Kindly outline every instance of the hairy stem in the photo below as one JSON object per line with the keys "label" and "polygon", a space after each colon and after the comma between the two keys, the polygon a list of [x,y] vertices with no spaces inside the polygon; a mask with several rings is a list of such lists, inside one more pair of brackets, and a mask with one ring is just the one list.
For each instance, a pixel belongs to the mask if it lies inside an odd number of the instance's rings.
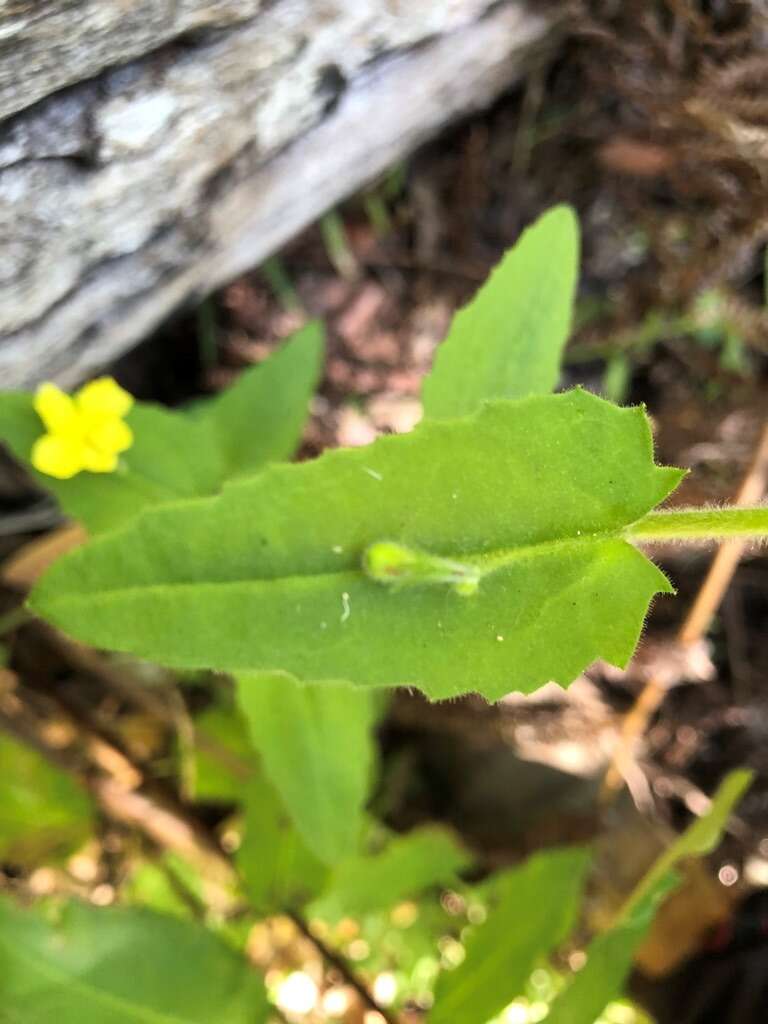
{"label": "hairy stem", "polygon": [[689,509],[652,512],[625,530],[623,535],[631,541],[715,541],[726,538],[759,539],[768,539],[768,506],[747,508],[740,507]]}

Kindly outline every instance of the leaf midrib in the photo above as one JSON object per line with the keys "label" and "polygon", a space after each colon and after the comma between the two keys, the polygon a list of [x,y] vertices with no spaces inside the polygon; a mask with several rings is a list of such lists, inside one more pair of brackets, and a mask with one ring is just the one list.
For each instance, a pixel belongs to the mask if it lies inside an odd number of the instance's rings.
{"label": "leaf midrib", "polygon": [[[90,587],[88,591],[59,594],[59,599],[68,603],[78,599],[91,600],[95,591],[101,596],[160,594],[164,592],[245,586],[267,586],[278,583],[289,584],[308,580],[341,582],[367,579],[361,569],[346,567],[331,571],[325,570],[267,576],[253,575],[221,580],[190,580],[143,582],[122,585]],[[491,575],[514,563],[570,549],[590,548],[609,541],[622,540],[629,545],[629,540],[624,536],[622,527],[614,531],[587,534],[583,536],[550,540],[477,554],[448,553],[440,556],[462,561],[481,568],[483,577]],[[424,583],[424,587],[436,585]]]}

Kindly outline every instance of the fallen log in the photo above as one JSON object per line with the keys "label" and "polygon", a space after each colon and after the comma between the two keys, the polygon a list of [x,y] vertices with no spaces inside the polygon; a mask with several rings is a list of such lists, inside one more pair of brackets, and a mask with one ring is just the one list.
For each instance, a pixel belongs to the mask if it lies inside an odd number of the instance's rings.
{"label": "fallen log", "polygon": [[27,386],[46,378],[71,386],[143,338],[176,307],[195,300],[266,258],[307,224],[407,154],[451,120],[488,104],[546,50],[555,34],[551,20],[516,0],[492,4],[487,0],[142,0],[126,5],[123,0],[7,0],[0,8],[0,337],[0,388]]}

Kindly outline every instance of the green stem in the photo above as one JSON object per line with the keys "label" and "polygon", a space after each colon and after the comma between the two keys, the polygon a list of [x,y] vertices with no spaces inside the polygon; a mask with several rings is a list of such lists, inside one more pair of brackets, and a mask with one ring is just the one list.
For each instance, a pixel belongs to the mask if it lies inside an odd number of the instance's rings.
{"label": "green stem", "polygon": [[277,297],[283,309],[288,313],[302,310],[301,300],[283,261],[276,255],[266,260],[262,266],[261,271],[270,287]]}
{"label": "green stem", "polygon": [[364,196],[363,200],[367,216],[377,237],[383,238],[391,232],[393,227],[391,218],[385,202],[382,196],[379,192],[371,192]]}
{"label": "green stem", "polygon": [[768,539],[768,506],[749,508],[745,507],[680,509],[652,512],[626,529],[623,536],[633,541],[714,541],[727,538],[754,539]]}
{"label": "green stem", "polygon": [[350,245],[343,219],[334,209],[324,215],[320,222],[320,228],[328,257],[332,265],[339,275],[347,280],[355,280],[359,275],[360,270],[357,259]]}
{"label": "green stem", "polygon": [[653,511],[620,532],[587,533],[535,542],[531,544],[477,554],[462,555],[462,561],[411,548],[396,541],[379,541],[369,546],[364,553],[362,567],[366,575],[377,582],[399,589],[414,585],[450,585],[462,596],[475,595],[482,578],[513,563],[548,553],[565,552],[620,537],[631,542],[675,541],[693,543],[727,539],[768,540],[768,505],[756,507],[697,508]]}

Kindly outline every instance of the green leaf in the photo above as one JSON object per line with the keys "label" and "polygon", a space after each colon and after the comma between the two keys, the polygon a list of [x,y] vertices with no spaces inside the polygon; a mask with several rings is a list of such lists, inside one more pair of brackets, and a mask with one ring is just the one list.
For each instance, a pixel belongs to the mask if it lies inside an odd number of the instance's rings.
{"label": "green leaf", "polygon": [[391,839],[383,850],[377,854],[359,855],[346,859],[335,866],[325,891],[310,907],[310,916],[335,922],[344,917],[359,917],[377,910],[387,909],[404,899],[415,896],[429,887],[457,885],[457,872],[469,864],[469,858],[447,831],[431,825]]}
{"label": "green leaf", "polygon": [[119,469],[111,474],[81,473],[69,480],[59,480],[40,473],[29,464],[30,453],[35,441],[44,431],[33,405],[33,395],[26,393],[5,393],[0,396],[0,438],[27,469],[38,484],[53,493],[65,514],[82,522],[92,535],[103,532],[131,519],[148,506],[180,497],[212,492],[221,482],[220,457],[214,446],[211,434],[195,424],[185,415],[148,404],[136,403],[126,419],[134,431],[134,446],[123,455]]}
{"label": "green leaf", "polygon": [[363,808],[366,803],[374,754],[373,735],[374,707],[369,693],[352,689],[347,685],[303,685],[285,674],[263,673],[236,678],[238,701],[245,716],[253,745],[261,757],[265,772],[274,785],[305,843],[321,861],[331,864],[357,850],[363,823]]}
{"label": "green leaf", "polygon": [[[251,746],[245,723],[235,708],[221,705],[214,705],[195,718],[195,734],[199,741],[194,748],[194,770],[190,773],[193,781],[195,800],[238,803],[241,799],[244,779],[240,768],[256,767],[252,755]],[[229,756],[228,761],[216,756],[207,749],[205,739],[211,740]]]}
{"label": "green leaf", "polygon": [[226,479],[293,454],[306,417],[308,403],[317,380],[323,349],[323,338],[321,326],[310,323],[262,364],[244,372],[230,389],[215,398],[201,402],[188,410],[171,410],[149,403],[135,403],[127,418],[135,436],[133,445],[122,457],[117,472],[106,474],[80,473],[70,480],[59,480],[36,471],[28,462],[34,442],[44,431],[34,407],[32,394],[11,392],[0,395],[0,438],[26,467],[39,485],[53,492],[65,514],[82,522],[92,535],[109,530],[133,519],[142,510],[162,502],[216,493]]}
{"label": "green leaf", "polygon": [[620,996],[631,967],[634,954],[648,932],[656,910],[667,894],[677,883],[676,866],[687,857],[705,855],[716,847],[735,804],[740,800],[752,780],[753,772],[738,769],[728,775],[713,798],[709,811],[690,826],[657,860],[635,889],[621,911],[616,925],[593,940],[588,947],[586,964],[565,987],[554,1002],[547,1018],[548,1024],[593,1024],[610,1001]]}
{"label": "green leaf", "polygon": [[263,981],[244,960],[201,926],[138,908],[98,909],[72,901],[56,916],[36,910],[22,910],[7,899],[0,899],[0,1015],[5,1020],[30,1024],[144,1024],[258,1024],[269,1019]]}
{"label": "green leaf", "polygon": [[578,222],[571,208],[561,205],[548,211],[522,235],[517,244],[509,250],[471,302],[456,315],[447,338],[437,350],[434,366],[423,385],[424,414],[431,418],[457,417],[476,411],[485,400],[496,398],[516,398],[551,392],[558,380],[562,350],[570,332],[579,258]]}
{"label": "green leaf", "polygon": [[524,986],[538,960],[549,953],[567,934],[574,922],[590,857],[589,851],[581,849],[558,849],[537,854],[519,868],[509,871],[497,886],[499,901],[483,925],[478,926],[467,941],[465,958],[456,969],[440,973],[436,986],[434,1007],[428,1018],[430,1024],[484,1024],[524,990]]}
{"label": "green leaf", "polygon": [[193,917],[193,909],[174,885],[168,871],[163,868],[158,860],[146,860],[138,863],[120,890],[121,902],[144,907],[187,920]]}
{"label": "green leaf", "polygon": [[594,1024],[600,1017],[607,1004],[622,995],[626,979],[631,969],[634,955],[648,933],[658,906],[666,895],[678,882],[673,874],[657,881],[630,913],[611,930],[598,936],[588,946],[586,963],[554,1000],[546,1019],[549,1024]]}
{"label": "green leaf", "polygon": [[66,774],[48,763],[41,754],[0,733],[0,860],[18,864],[36,866],[45,858],[65,856],[88,839],[92,826],[92,806],[84,791]]}
{"label": "green leaf", "polygon": [[306,419],[309,401],[316,387],[320,373],[324,348],[324,333],[322,325],[315,321],[306,325],[263,363],[242,373],[234,384],[215,398],[199,407],[200,420],[214,432],[224,457],[225,477],[229,478],[258,469],[270,462],[288,460],[293,456],[299,443]]}
{"label": "green leaf", "polygon": [[746,769],[739,769],[729,773],[719,787],[713,798],[708,812],[693,823],[662,855],[637,887],[625,909],[625,914],[677,866],[685,858],[705,855],[713,851],[719,842],[730,814],[751,784],[755,773]]}
{"label": "green leaf", "polygon": [[245,807],[245,834],[236,855],[237,864],[250,902],[257,911],[266,915],[280,913],[301,908],[321,890],[327,878],[328,870],[306,846],[282,804],[276,791],[264,774],[258,774],[245,785],[243,792]]}
{"label": "green leaf", "polygon": [[[410,435],[384,437],[365,449],[331,451],[310,463],[270,467],[255,478],[229,485],[220,497],[152,509],[121,532],[102,537],[58,560],[32,593],[31,609],[78,639],[179,667],[231,670],[283,670],[310,681],[347,680],[364,685],[413,685],[438,698],[476,690],[493,699],[515,689],[527,692],[552,679],[566,685],[598,656],[624,666],[634,650],[651,595],[672,589],[658,569],[622,538],[622,531],[662,500],[681,478],[681,471],[654,466],[649,425],[641,408],[619,409],[583,391],[566,394],[492,403],[467,420],[424,423]],[[483,576],[474,596],[461,596],[448,584],[431,582],[397,590],[371,579],[360,570],[365,550],[384,539],[463,562],[477,561]]]}
{"label": "green leaf", "polygon": [[[134,444],[122,457],[125,467],[123,474],[125,484],[144,485],[148,505],[161,500],[210,494],[219,488],[224,478],[222,456],[212,432],[181,410],[175,411],[150,403],[136,403],[126,418],[134,432]],[[83,473],[69,481],[59,481],[62,486],[66,484],[92,485],[94,489],[93,501],[98,501],[100,487],[112,481],[118,482],[121,474],[108,474],[98,475]]]}

